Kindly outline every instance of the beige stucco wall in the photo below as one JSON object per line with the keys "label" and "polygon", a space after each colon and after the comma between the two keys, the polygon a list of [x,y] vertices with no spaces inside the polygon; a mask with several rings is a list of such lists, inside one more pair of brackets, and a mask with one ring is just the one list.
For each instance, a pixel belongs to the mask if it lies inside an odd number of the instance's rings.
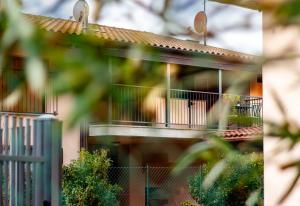
{"label": "beige stucco wall", "polygon": [[66,164],[70,162],[72,160],[77,159],[79,155],[80,143],[80,126],[77,126],[73,128],[69,128],[68,125],[68,118],[72,109],[73,102],[73,98],[70,96],[62,96],[58,98],[58,114],[57,118],[63,121],[63,137],[62,141],[63,151],[63,163]]}
{"label": "beige stucco wall", "polygon": [[[287,120],[293,123],[296,127],[300,128],[300,78],[300,58],[288,58],[288,59],[272,62],[267,62],[263,67],[263,81],[264,87],[263,91],[264,95],[264,110],[265,132],[269,131],[268,130],[267,122],[270,121],[280,122],[284,121],[284,117],[279,110],[277,105],[274,100],[272,93],[276,93],[285,108]],[[270,206],[276,205],[293,206],[300,204],[300,183],[296,184],[296,187],[287,200],[280,204],[278,203],[283,194],[287,191],[289,185],[296,174],[295,170],[291,169],[284,171],[280,169],[283,163],[300,158],[300,144],[297,145],[296,148],[289,152],[287,152],[287,142],[283,141],[279,142],[279,139],[264,137],[264,144],[265,166],[265,205]],[[264,52],[267,57],[275,57],[284,54],[300,54],[300,28],[267,28],[268,17],[265,14],[264,45]],[[281,148],[280,152],[278,152],[277,148]]]}

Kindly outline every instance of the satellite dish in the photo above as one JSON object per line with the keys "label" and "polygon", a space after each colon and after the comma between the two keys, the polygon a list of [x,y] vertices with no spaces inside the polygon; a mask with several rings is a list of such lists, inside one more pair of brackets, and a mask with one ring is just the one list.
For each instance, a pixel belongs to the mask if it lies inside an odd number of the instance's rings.
{"label": "satellite dish", "polygon": [[73,10],[73,15],[76,21],[80,22],[84,22],[82,21],[87,20],[89,13],[89,6],[85,0],[78,0],[75,4]]}
{"label": "satellite dish", "polygon": [[203,11],[201,11],[197,13],[194,20],[194,28],[196,32],[202,34],[206,34],[207,30],[207,16],[205,12]]}

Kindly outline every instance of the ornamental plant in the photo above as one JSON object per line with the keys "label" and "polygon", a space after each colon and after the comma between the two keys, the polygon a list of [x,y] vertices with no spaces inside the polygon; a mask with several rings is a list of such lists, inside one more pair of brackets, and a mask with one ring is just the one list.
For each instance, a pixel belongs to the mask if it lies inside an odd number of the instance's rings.
{"label": "ornamental plant", "polygon": [[110,184],[108,177],[108,170],[111,165],[111,161],[108,157],[108,151],[101,149],[91,153],[85,150],[81,150],[79,159],[73,161],[68,165],[63,167],[63,180],[62,184],[63,190],[63,199],[64,205],[71,206],[77,205],[80,206],[115,206],[119,205],[118,197],[122,189],[118,185]]}

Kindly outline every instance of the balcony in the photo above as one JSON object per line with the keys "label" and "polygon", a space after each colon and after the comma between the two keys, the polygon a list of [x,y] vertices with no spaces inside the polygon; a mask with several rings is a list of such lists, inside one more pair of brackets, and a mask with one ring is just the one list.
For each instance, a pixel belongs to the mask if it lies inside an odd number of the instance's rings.
{"label": "balcony", "polygon": [[146,126],[158,128],[194,129],[198,130],[205,129],[217,129],[219,124],[220,115],[227,107],[227,129],[234,129],[243,127],[258,126],[262,124],[262,109],[263,99],[259,97],[246,96],[205,92],[185,90],[175,89],[171,89],[167,92],[165,89],[139,86],[125,85],[113,85],[113,90],[111,98],[109,121],[112,125],[117,125]]}

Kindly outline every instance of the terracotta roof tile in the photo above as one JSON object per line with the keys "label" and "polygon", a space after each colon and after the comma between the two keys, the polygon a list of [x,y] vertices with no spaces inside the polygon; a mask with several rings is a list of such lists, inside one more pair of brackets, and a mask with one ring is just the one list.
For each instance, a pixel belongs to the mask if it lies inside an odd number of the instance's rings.
{"label": "terracotta roof tile", "polygon": [[244,141],[256,139],[263,134],[263,130],[262,126],[256,126],[258,127],[254,127],[242,128],[240,129],[223,131],[218,133],[218,136],[222,136],[225,139],[229,141]]}
{"label": "terracotta roof tile", "polygon": [[[159,35],[153,33],[141,31],[137,31],[128,29],[118,28],[94,24],[89,24],[89,27],[95,34],[98,38],[113,41],[130,43],[143,44],[152,46],[156,47],[169,48],[184,51],[190,51],[200,53],[233,58],[237,60],[244,61],[251,61],[255,60],[255,56],[237,52],[215,47],[209,46],[205,46],[196,42],[186,40],[182,40],[171,37]],[[43,29],[48,31],[66,33],[79,35],[83,33],[81,26],[78,22],[72,20],[68,20],[49,17],[32,15],[26,14],[26,18],[33,23],[39,25]]]}

